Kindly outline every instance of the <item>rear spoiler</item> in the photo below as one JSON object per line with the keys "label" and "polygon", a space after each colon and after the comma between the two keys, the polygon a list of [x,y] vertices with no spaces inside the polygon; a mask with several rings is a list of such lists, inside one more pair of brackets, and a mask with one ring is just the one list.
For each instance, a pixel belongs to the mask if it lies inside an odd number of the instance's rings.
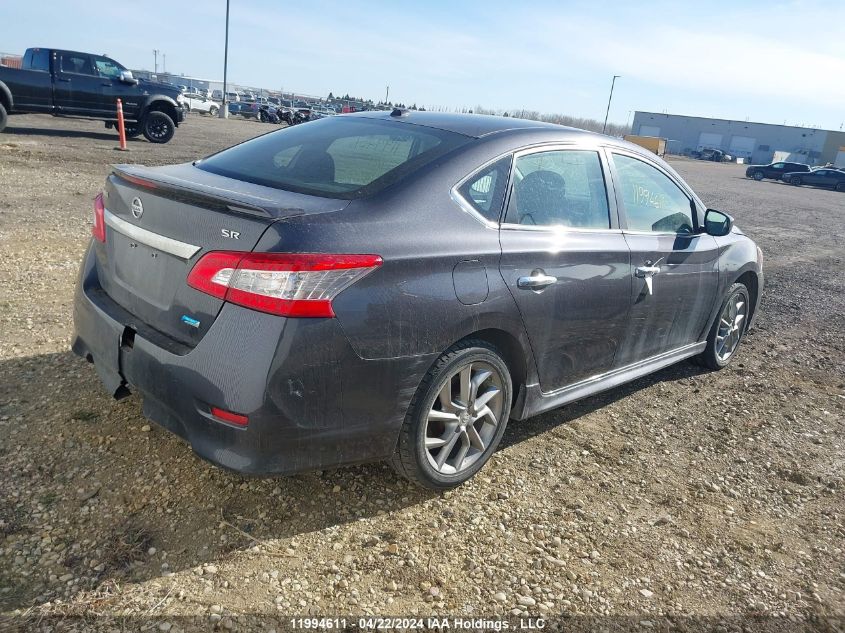
{"label": "rear spoiler", "polygon": [[214,191],[200,190],[190,187],[190,183],[170,176],[158,175],[153,176],[148,170],[139,169],[137,166],[122,165],[113,167],[112,176],[121,181],[124,185],[138,189],[152,191],[169,199],[220,212],[228,212],[256,217],[271,218],[276,217],[267,208],[243,199],[247,196],[230,197],[225,194],[225,190]]}

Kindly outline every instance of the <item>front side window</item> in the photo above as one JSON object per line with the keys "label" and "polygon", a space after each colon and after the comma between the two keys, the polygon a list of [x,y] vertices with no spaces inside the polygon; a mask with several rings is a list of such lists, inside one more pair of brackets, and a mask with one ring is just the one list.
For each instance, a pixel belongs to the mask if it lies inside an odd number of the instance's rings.
{"label": "front side window", "polygon": [[668,177],[656,168],[638,159],[614,153],[613,158],[619,177],[619,186],[625,207],[629,229],[638,231],[657,232],[671,232],[681,234],[692,234],[694,230],[690,198]]}
{"label": "front side window", "polygon": [[105,78],[118,79],[123,69],[121,66],[112,60],[104,57],[95,57],[94,62],[98,75]]}
{"label": "front side window", "polygon": [[196,165],[201,169],[227,177],[266,186],[302,193],[333,198],[352,199],[373,194],[398,181],[439,157],[471,141],[470,137],[448,131],[396,122],[359,118],[333,117],[299,125],[261,136],[209,157]]}
{"label": "front side window", "polygon": [[610,225],[606,187],[599,155],[596,151],[568,150],[556,150],[534,153],[518,157],[514,163],[512,191],[506,215],[506,223],[530,226],[557,226],[598,229],[608,229]]}
{"label": "front side window", "polygon": [[511,156],[507,156],[484,168],[469,178],[458,190],[462,198],[487,220],[493,222],[498,222],[507,191],[507,182],[511,165]]}

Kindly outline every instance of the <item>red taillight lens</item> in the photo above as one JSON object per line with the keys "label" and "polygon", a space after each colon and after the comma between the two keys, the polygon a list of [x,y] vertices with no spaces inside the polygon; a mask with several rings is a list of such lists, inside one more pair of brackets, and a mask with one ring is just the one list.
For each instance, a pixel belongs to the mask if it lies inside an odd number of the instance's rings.
{"label": "red taillight lens", "polygon": [[246,426],[248,423],[248,417],[244,415],[238,414],[216,407],[210,407],[210,411],[213,416],[223,421],[242,426]]}
{"label": "red taillight lens", "polygon": [[216,251],[205,254],[190,272],[187,282],[191,287],[221,299],[259,311],[290,317],[335,317],[331,301],[344,289],[382,264],[382,258],[377,255],[335,254],[289,254]]}
{"label": "red taillight lens", "polygon": [[105,219],[104,216],[105,210],[103,198],[103,194],[99,193],[94,200],[94,225],[92,228],[92,235],[99,241],[104,243],[106,239]]}

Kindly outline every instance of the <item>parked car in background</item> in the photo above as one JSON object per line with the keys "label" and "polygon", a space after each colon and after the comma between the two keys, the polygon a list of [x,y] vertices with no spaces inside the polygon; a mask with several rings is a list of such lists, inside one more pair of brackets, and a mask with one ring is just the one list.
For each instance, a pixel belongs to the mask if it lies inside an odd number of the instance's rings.
{"label": "parked car in background", "polygon": [[646,375],[691,356],[714,371],[731,363],[755,315],[763,286],[762,253],[725,213],[707,208],[670,165],[640,147],[598,134],[520,119],[398,111],[332,117],[261,136],[197,161],[165,167],[115,166],[94,204],[94,235],[83,258],[74,301],[73,351],[93,363],[108,393],[120,397],[132,390],[142,395],[145,416],[185,438],[199,455],[227,468],[246,473],[289,473],[387,459],[401,475],[432,489],[454,488],[479,472],[499,444],[509,419],[521,420]]}
{"label": "parked car in background", "polygon": [[170,84],[134,78],[131,72],[115,60],[104,56],[82,52],[43,48],[30,48],[25,52],[20,69],[0,67],[0,132],[7,125],[7,115],[22,113],[42,113],[54,115],[90,118],[104,121],[107,127],[113,127],[116,121],[116,99],[122,99],[127,137],[134,137],[142,134],[152,143],[166,143],[172,139],[176,129],[183,119],[182,96],[178,88]]}
{"label": "parked car in background", "polygon": [[185,107],[188,112],[193,111],[207,114],[216,115],[219,110],[218,104],[212,100],[198,93],[189,93],[191,92],[183,94],[183,99]]}
{"label": "parked car in background", "polygon": [[252,115],[251,104],[246,103],[238,101],[231,101],[227,103],[227,107],[230,115],[236,115],[248,117]]}
{"label": "parked car in background", "polygon": [[804,173],[810,171],[810,167],[805,164],[794,162],[779,161],[766,165],[751,165],[747,167],[745,173],[746,177],[759,181],[767,179],[781,180],[786,173],[797,172]]}
{"label": "parked car in background", "polygon": [[223,98],[223,92],[220,90],[213,90],[211,96],[212,99],[219,102],[222,102]]}
{"label": "parked car in background", "polygon": [[720,149],[710,148],[705,148],[700,151],[692,152],[691,155],[695,158],[702,160],[716,162],[732,162],[733,157]]}
{"label": "parked car in background", "polygon": [[235,92],[227,92],[226,96],[226,100],[229,102],[240,102],[241,100],[239,93]]}
{"label": "parked car in background", "polygon": [[808,185],[819,187],[830,188],[840,192],[845,192],[845,172],[835,168],[821,168],[805,172],[807,171],[790,172],[783,175],[782,178],[787,183],[798,186],[803,185]]}

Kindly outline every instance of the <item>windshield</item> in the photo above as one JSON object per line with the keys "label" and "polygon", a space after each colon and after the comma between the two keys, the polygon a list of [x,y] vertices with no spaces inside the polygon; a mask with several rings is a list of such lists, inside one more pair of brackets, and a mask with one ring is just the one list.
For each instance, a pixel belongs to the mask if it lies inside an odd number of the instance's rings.
{"label": "windshield", "polygon": [[371,195],[394,183],[433,160],[470,141],[470,137],[447,131],[395,122],[351,117],[331,117],[270,133],[216,154],[200,162],[196,167],[215,174],[261,185],[330,198],[351,199]]}

